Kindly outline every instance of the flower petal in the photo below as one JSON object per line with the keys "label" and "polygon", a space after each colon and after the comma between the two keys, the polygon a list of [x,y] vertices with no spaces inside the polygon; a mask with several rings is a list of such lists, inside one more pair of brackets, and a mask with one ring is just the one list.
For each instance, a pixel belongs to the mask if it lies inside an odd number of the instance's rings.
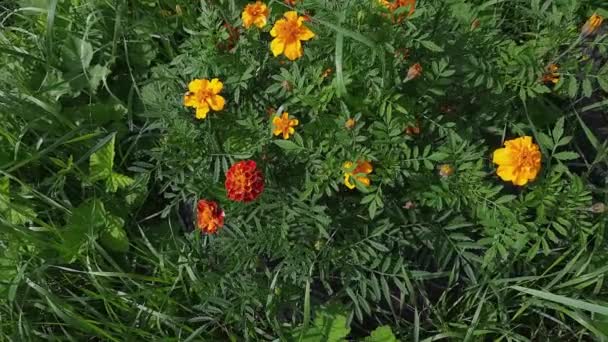
{"label": "flower petal", "polygon": [[512,164],[512,155],[510,151],[506,148],[502,148],[495,150],[493,154],[493,163],[500,165],[508,165]]}
{"label": "flower petal", "polygon": [[205,88],[206,88],[207,82],[207,80],[199,79],[194,79],[189,83],[188,88],[190,92],[194,92],[195,93]]}
{"label": "flower petal", "polygon": [[271,46],[270,47],[272,52],[275,57],[278,56],[284,52],[285,46],[284,41],[280,38],[276,38],[271,42]]}
{"label": "flower petal", "polygon": [[344,184],[350,189],[354,189],[356,187],[355,184],[351,183],[351,175],[347,173],[345,173],[344,178]]}
{"label": "flower petal", "polygon": [[510,181],[514,179],[515,179],[516,175],[515,174],[515,168],[511,166],[505,165],[501,165],[503,166],[499,166],[496,173],[502,180],[506,181]]}
{"label": "flower petal", "polygon": [[270,32],[270,34],[272,37],[276,37],[278,36],[278,32],[282,26],[286,24],[286,20],[284,19],[280,19],[276,21],[273,27]]}
{"label": "flower petal", "polygon": [[297,59],[301,57],[302,55],[302,48],[300,40],[296,40],[285,45],[285,49],[284,53],[287,58],[292,61]]}
{"label": "flower petal", "polygon": [[215,95],[206,99],[206,101],[209,105],[214,111],[219,111],[223,109],[225,105],[225,99],[220,95]]}
{"label": "flower petal", "polygon": [[214,94],[218,94],[222,91],[223,87],[223,83],[217,78],[213,78],[215,79],[212,79],[208,86],[210,91]]}
{"label": "flower petal", "polygon": [[296,21],[298,19],[298,15],[296,11],[289,11],[284,13],[284,17],[289,21]]}
{"label": "flower petal", "polygon": [[312,39],[314,36],[315,38],[315,33],[312,31],[307,27],[303,25],[303,26],[300,27],[298,34],[298,39],[305,41]]}
{"label": "flower petal", "polygon": [[198,105],[198,103],[196,97],[193,93],[189,92],[184,95],[184,106],[189,107],[197,107]]}
{"label": "flower petal", "polygon": [[209,113],[209,107],[206,103],[202,103],[204,104],[200,106],[196,109],[196,113],[195,115],[197,119],[205,119],[207,116],[208,111]]}
{"label": "flower petal", "polygon": [[364,177],[362,175],[361,177],[357,177],[357,181],[358,181],[367,187],[369,187],[371,183],[370,179],[368,177]]}

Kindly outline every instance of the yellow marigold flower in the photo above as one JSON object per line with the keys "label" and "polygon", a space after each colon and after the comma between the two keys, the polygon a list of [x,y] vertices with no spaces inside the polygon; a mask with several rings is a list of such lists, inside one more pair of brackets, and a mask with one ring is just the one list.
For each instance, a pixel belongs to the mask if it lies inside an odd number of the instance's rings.
{"label": "yellow marigold flower", "polygon": [[260,1],[257,1],[254,3],[247,4],[242,13],[242,19],[244,28],[248,28],[254,25],[259,28],[263,28],[267,24],[267,20],[269,13],[268,6]]}
{"label": "yellow marigold flower", "polygon": [[581,31],[581,36],[586,37],[595,33],[599,28],[602,24],[604,18],[596,13],[594,13],[586,22],[582,28]]}
{"label": "yellow marigold flower", "polygon": [[373,168],[370,162],[366,161],[358,161],[355,168],[353,170],[354,162],[348,161],[343,164],[344,174],[344,183],[349,189],[353,189],[357,186],[352,182],[352,177],[355,177],[358,182],[366,186],[370,186],[371,182],[367,175],[373,172]]}
{"label": "yellow marigold flower", "polygon": [[348,129],[352,129],[354,128],[356,124],[356,120],[352,118],[349,118],[345,123],[345,127]]}
{"label": "yellow marigold flower", "polygon": [[439,166],[439,174],[442,178],[446,178],[454,174],[455,170],[453,166],[449,164],[443,164]]}
{"label": "yellow marigold flower", "polygon": [[191,81],[188,86],[188,91],[184,96],[184,105],[187,107],[191,107],[196,108],[196,119],[205,119],[209,110],[220,111],[225,107],[225,100],[219,93],[222,91],[223,85],[216,77],[210,81],[206,79],[196,79]]}
{"label": "yellow marigold flower", "polygon": [[289,113],[283,112],[281,117],[277,116],[273,117],[273,122],[274,128],[273,133],[277,136],[282,134],[283,139],[289,139],[290,135],[294,135],[295,131],[294,127],[298,126],[299,122],[297,119],[289,119]]}
{"label": "yellow marigold flower", "polygon": [[538,145],[534,144],[530,136],[525,136],[510,140],[504,142],[505,147],[495,150],[493,156],[493,163],[498,164],[497,175],[505,181],[511,181],[514,185],[522,186],[533,180],[537,177],[538,173],[541,168],[541,154]]}
{"label": "yellow marigold flower", "polygon": [[284,18],[277,20],[270,32],[271,36],[275,37],[271,43],[270,47],[272,52],[275,57],[283,54],[290,60],[295,60],[299,58],[303,55],[302,45],[301,41],[306,41],[312,39],[315,35],[310,29],[303,24],[305,17],[300,16],[294,11],[289,11],[284,14]]}

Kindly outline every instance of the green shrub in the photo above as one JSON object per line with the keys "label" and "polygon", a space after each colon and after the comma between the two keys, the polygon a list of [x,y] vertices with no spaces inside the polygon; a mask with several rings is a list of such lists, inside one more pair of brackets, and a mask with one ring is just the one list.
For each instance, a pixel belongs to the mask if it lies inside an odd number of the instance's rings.
{"label": "green shrub", "polygon": [[[0,173],[0,337],[16,341],[44,339],[167,340],[422,341],[445,340],[602,340],[608,338],[605,277],[608,182],[606,95],[608,88],[605,23],[587,21],[592,14],[607,17],[606,5],[599,1],[418,0],[412,7],[413,1],[345,1],[303,0],[292,6],[278,0],[268,1],[267,25],[243,27],[242,12],[248,1],[129,0],[9,1],[0,14]],[[226,175],[234,164],[254,160],[265,181],[247,189],[246,203],[237,201],[238,175]],[[283,40],[284,13],[294,9],[311,32],[300,29],[302,53]],[[526,171],[514,170],[495,154],[506,142],[527,136],[533,144],[510,154],[518,162],[526,157]],[[198,93],[205,81],[213,82],[214,91]]]}

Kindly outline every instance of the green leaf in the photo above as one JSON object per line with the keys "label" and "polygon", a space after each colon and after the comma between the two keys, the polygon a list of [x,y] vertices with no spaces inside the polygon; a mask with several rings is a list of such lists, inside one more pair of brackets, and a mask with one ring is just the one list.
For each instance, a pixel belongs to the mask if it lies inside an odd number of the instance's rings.
{"label": "green leaf", "polygon": [[104,145],[90,156],[89,162],[90,168],[90,180],[93,182],[106,179],[112,176],[113,163],[115,152],[114,153],[115,139],[115,135],[113,135],[111,139]]}
{"label": "green leaf", "polygon": [[134,180],[128,176],[113,172],[112,172],[110,176],[106,180],[106,189],[110,192],[115,192],[119,189],[125,188],[133,184]]}
{"label": "green leaf", "polygon": [[100,237],[100,241],[103,246],[111,251],[123,253],[127,252],[129,248],[129,241],[126,232],[123,227],[124,225],[124,221],[122,218],[112,215],[106,215],[106,228]]}
{"label": "green leaf", "polygon": [[423,40],[425,41],[420,41],[421,45],[427,49],[434,52],[442,52],[444,51],[443,48],[442,48],[431,41]]}
{"label": "green leaf", "polygon": [[552,132],[553,141],[556,143],[560,140],[563,135],[564,129],[564,125],[565,117],[561,117],[557,122]]}
{"label": "green leaf", "polygon": [[302,147],[289,140],[274,140],[273,142],[278,146],[283,149],[287,151],[295,151],[300,150],[303,148]]}
{"label": "green leaf", "polygon": [[578,92],[578,88],[579,86],[577,81],[575,77],[573,76],[571,76],[569,80],[568,93],[568,95],[572,98],[576,97],[576,96]]}
{"label": "green leaf", "polygon": [[579,158],[579,154],[575,152],[569,151],[562,151],[564,152],[559,152],[553,155],[553,157],[559,160],[567,161],[568,160],[574,160]]}
{"label": "green leaf", "polygon": [[102,202],[96,199],[84,203],[72,211],[72,214],[68,220],[68,224],[60,231],[60,235],[63,240],[61,254],[65,261],[69,262],[73,262],[77,256],[81,253],[89,241],[95,240],[100,232],[102,232],[106,225],[105,210]]}
{"label": "green leaf", "polygon": [[586,97],[590,97],[592,94],[593,89],[590,81],[587,77],[583,81],[583,95]]}
{"label": "green leaf", "polygon": [[336,311],[338,309],[328,309],[326,310],[318,311],[311,327],[302,332],[299,328],[295,330],[293,336],[296,341],[305,342],[317,342],[321,341],[326,342],[339,342],[346,341],[345,339],[348,335],[350,331],[350,328],[347,324],[346,316]]}
{"label": "green leaf", "polygon": [[398,342],[398,341],[394,335],[390,326],[381,326],[372,331],[372,332],[370,336],[365,338],[363,342]]}
{"label": "green leaf", "polygon": [[536,290],[519,286],[511,286],[510,288],[539,298],[571,307],[596,313],[604,315],[608,315],[608,307],[591,303],[584,301],[550,293],[545,291]]}

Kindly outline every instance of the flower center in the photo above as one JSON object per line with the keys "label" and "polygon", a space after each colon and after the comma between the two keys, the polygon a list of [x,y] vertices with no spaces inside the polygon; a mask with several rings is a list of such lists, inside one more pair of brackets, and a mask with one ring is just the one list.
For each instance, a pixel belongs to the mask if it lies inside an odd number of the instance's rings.
{"label": "flower center", "polygon": [[284,39],[286,43],[290,43],[299,40],[298,38],[300,29],[298,26],[297,21],[289,21],[284,25],[282,26],[281,30],[281,34],[280,36]]}

